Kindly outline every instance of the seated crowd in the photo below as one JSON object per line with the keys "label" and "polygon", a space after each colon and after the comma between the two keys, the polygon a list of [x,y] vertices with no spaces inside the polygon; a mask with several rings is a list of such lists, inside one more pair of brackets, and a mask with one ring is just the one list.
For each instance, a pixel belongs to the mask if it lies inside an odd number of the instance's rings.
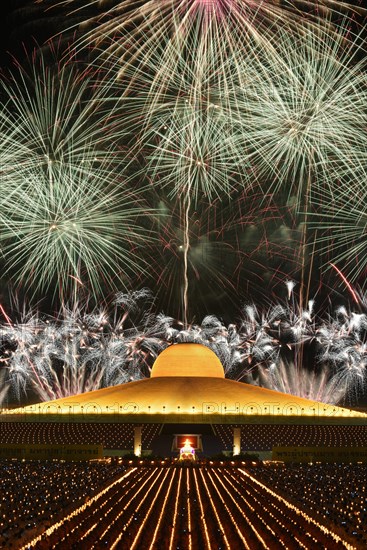
{"label": "seated crowd", "polygon": [[345,542],[358,549],[367,547],[366,509],[365,488],[367,475],[361,465],[296,465],[286,466],[272,463],[215,467],[204,461],[195,467],[178,467],[156,465],[126,468],[118,461],[105,460],[73,463],[3,460],[0,464],[0,474],[3,480],[3,489],[0,499],[0,547],[27,550],[114,548],[118,549],[143,548],[208,548],[294,549],[345,548]]}
{"label": "seated crowd", "polygon": [[0,548],[16,548],[20,547],[22,540],[27,540],[33,534],[48,527],[60,513],[64,513],[68,508],[86,500],[98,489],[104,484],[111,482],[111,478],[121,473],[124,468],[120,465],[111,465],[105,461],[76,463],[72,462],[0,460],[1,491],[0,496]]}
{"label": "seated crowd", "polygon": [[319,518],[335,532],[339,532],[350,537],[354,544],[358,541],[358,547],[367,548],[367,470],[365,464],[300,464],[286,465],[270,463],[261,467],[251,469],[251,474],[270,487],[276,492],[282,494],[304,510]]}
{"label": "seated crowd", "polygon": [[[367,447],[367,425],[344,426],[342,425],[274,425],[252,425],[251,424],[241,426],[241,438],[243,451],[270,450],[275,446],[296,446],[329,447],[356,446]],[[224,450],[232,450],[233,446],[233,426],[221,424],[223,425],[214,425],[214,429],[222,444]]]}
{"label": "seated crowd", "polygon": [[[73,444],[77,443],[81,445],[86,444],[100,444],[107,449],[132,449],[134,438],[134,425],[121,423],[102,423],[82,422],[78,423],[44,422],[17,422],[14,430],[15,423],[2,421],[0,424],[0,443],[7,444]],[[143,426],[142,435],[142,442],[143,448],[149,449],[153,439],[159,431],[161,426],[160,424],[147,424]]]}

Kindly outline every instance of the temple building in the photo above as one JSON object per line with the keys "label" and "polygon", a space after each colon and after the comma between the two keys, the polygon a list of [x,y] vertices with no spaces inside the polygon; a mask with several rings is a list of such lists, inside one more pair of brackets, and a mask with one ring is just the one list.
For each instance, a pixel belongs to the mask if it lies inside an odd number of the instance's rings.
{"label": "temple building", "polygon": [[[117,436],[117,449],[133,451],[137,456],[147,451],[154,451],[158,454],[177,454],[179,448],[177,441],[191,441],[191,448],[195,451],[212,454],[225,450],[234,454],[253,449],[250,432],[259,435],[265,431],[272,435],[272,445],[283,445],[288,440],[294,445],[302,445],[292,433],[315,433],[305,438],[310,445],[315,444],[322,430],[326,432],[337,426],[346,428],[366,424],[367,415],[357,411],[322,403],[227,379],[221,362],[213,351],[201,344],[182,343],[171,345],[160,354],[153,365],[150,378],[11,410],[0,416],[2,422],[26,425],[29,432],[51,425],[56,440],[62,442],[63,436],[77,439],[74,443],[102,444],[105,450],[118,450],[103,438],[109,430],[126,434],[126,442],[122,444],[123,436]],[[33,439],[29,436],[22,443],[28,443]],[[39,436],[36,440],[40,443],[43,437]]]}

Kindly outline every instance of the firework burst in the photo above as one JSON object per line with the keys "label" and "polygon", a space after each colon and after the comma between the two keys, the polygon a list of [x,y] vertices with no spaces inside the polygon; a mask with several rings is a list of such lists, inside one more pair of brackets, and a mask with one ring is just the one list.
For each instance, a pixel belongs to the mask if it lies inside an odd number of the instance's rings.
{"label": "firework burst", "polygon": [[38,59],[28,59],[29,69],[18,65],[10,77],[2,82],[3,106],[1,114],[4,134],[8,139],[12,139],[13,156],[17,159],[16,163],[2,163],[3,174],[11,179],[16,179],[19,170],[40,167],[49,172],[56,165],[67,165],[88,178],[92,174],[95,164],[107,158],[111,160],[111,153],[108,147],[109,141],[106,137],[106,129],[108,125],[109,110],[106,106],[107,89],[95,87],[95,77],[91,71],[78,69],[75,64],[51,62],[42,56]]}
{"label": "firework burst", "polygon": [[41,316],[35,312],[21,313],[19,321],[2,326],[0,333],[0,341],[5,352],[2,360],[7,370],[7,382],[18,399],[22,399],[28,392],[33,392],[43,401],[77,394],[138,379],[149,373],[151,361],[164,346],[162,338],[169,323],[168,318],[151,316],[152,297],[149,292],[143,290],[127,294],[119,293],[116,298],[114,314],[111,318],[104,309],[87,310],[87,305],[74,304],[70,307],[64,305],[56,318]]}
{"label": "firework burst", "polygon": [[151,154],[148,158],[148,169],[155,183],[167,191],[168,197],[189,195],[195,204],[204,197],[212,200],[215,196],[219,197],[230,194],[241,182],[241,167],[239,151],[234,147],[232,137],[228,130],[228,123],[201,111],[196,113],[188,107],[185,112],[171,119],[170,126],[164,131],[157,133],[155,142],[150,145]]}
{"label": "firework burst", "polygon": [[367,344],[366,340],[367,332],[367,318],[365,313],[358,313],[348,310],[344,306],[337,309],[334,316],[326,323],[321,324],[317,332],[317,340],[320,344],[318,361],[322,364],[325,365],[332,370],[334,380],[338,385],[343,387],[346,394],[350,397],[357,396],[364,388],[366,376],[367,354]]}
{"label": "firework burst", "polygon": [[[114,48],[122,53],[122,40],[116,40],[126,35],[129,30],[133,36],[139,36],[141,32],[155,28],[157,32],[185,37],[195,26],[201,27],[214,34],[220,24],[228,28],[231,24],[240,29],[243,36],[250,35],[258,39],[262,32],[270,33],[277,25],[299,28],[308,24],[317,27],[330,28],[329,19],[332,15],[348,14],[351,16],[366,11],[357,5],[342,1],[328,0],[312,2],[307,0],[278,2],[278,0],[152,0],[144,1],[120,0],[112,4],[107,0],[91,0],[81,8],[75,0],[68,0],[61,2],[57,2],[56,6],[67,6],[69,17],[83,20],[83,29],[91,29],[85,40],[100,42],[107,36],[113,36],[116,42]],[[98,14],[91,16],[91,11],[98,9]]]}
{"label": "firework burst", "polygon": [[331,404],[337,404],[344,400],[350,389],[346,387],[345,380],[343,380],[329,369],[325,367],[318,370],[310,370],[306,368],[301,368],[291,361],[281,359],[276,363],[271,364],[269,368],[262,368],[259,376],[261,386],[281,392],[324,403]]}
{"label": "firework burst", "polygon": [[[238,107],[238,129],[250,162],[254,165],[261,181],[270,182],[272,190],[277,193],[286,183],[288,196],[293,194],[304,211],[312,202],[312,190],[317,187],[333,189],[340,178],[351,178],[360,170],[366,156],[367,136],[365,129],[365,110],[367,101],[365,61],[359,58],[360,48],[357,41],[348,42],[348,31],[341,29],[330,37],[318,37],[311,33],[297,41],[289,39],[283,34],[279,43],[277,60],[263,58],[251,80],[243,87],[239,85],[235,93]],[[244,73],[249,69],[245,62]]]}
{"label": "firework burst", "polygon": [[141,190],[135,192],[122,175],[123,155],[105,133],[110,112],[103,107],[105,90],[95,90],[84,74],[76,78],[76,71],[64,65],[56,75],[41,62],[40,73],[36,70],[28,81],[23,71],[20,71],[21,84],[14,78],[13,84],[4,84],[7,100],[2,119],[5,136],[9,136],[1,145],[5,150],[2,174],[1,212],[0,217],[2,251],[6,261],[8,272],[21,285],[41,291],[53,287],[55,293],[65,298],[70,290],[87,284],[95,294],[99,293],[101,280],[114,278],[125,285],[127,275],[142,270],[142,264],[137,257],[137,243],[150,240],[139,220],[149,215],[149,208],[141,202]]}
{"label": "firework burst", "polygon": [[133,251],[136,242],[141,241],[144,231],[136,221],[142,211],[134,196],[119,182],[106,188],[106,184],[92,178],[80,177],[73,170],[53,168],[51,181],[42,171],[26,171],[24,185],[14,188],[3,201],[1,212],[1,237],[4,257],[8,264],[8,272],[25,287],[30,283],[35,290],[50,289],[54,284],[56,293],[59,286],[60,296],[66,296],[69,290],[89,283],[94,293],[99,294],[101,278],[109,279],[113,276],[123,281],[125,272],[140,270],[141,266]]}

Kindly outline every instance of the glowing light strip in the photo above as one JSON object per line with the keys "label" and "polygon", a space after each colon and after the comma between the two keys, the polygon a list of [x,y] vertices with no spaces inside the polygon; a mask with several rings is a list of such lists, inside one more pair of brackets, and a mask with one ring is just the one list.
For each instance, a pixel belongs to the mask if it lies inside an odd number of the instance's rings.
{"label": "glowing light strip", "polygon": [[[125,524],[122,531],[117,538],[113,544],[111,545],[110,550],[112,550],[116,547],[118,543],[122,538],[126,530],[129,526],[131,522],[135,512],[137,512],[143,504],[146,497],[153,489],[155,485],[155,482],[153,482],[146,493],[145,493],[144,497],[139,504],[130,518]],[[148,478],[135,494],[133,498],[135,499],[138,494],[143,490],[145,486],[152,477],[156,475],[158,468],[154,468],[153,472],[151,474]],[[114,523],[120,517],[130,504],[132,499],[130,501],[124,508],[116,517]]]}
{"label": "glowing light strip", "polygon": [[194,473],[194,479],[195,483],[196,491],[198,498],[201,513],[201,517],[204,529],[205,537],[207,545],[207,547],[211,550],[212,547],[210,541],[209,535],[208,528],[205,517],[204,509],[198,484],[197,476],[197,472],[194,468],[193,475]]}
{"label": "glowing light strip", "polygon": [[187,494],[187,501],[188,521],[188,536],[189,550],[193,549],[192,548],[192,544],[191,525],[191,513],[190,492],[190,481],[189,477],[190,471],[186,469],[186,474]]}
{"label": "glowing light strip", "polygon": [[[129,495],[129,493],[133,492],[136,486],[138,486],[138,490],[134,494],[127,504],[121,509],[119,513],[100,536],[99,540],[103,538],[110,529],[112,525],[116,523],[117,519],[121,516],[130,505],[132,501],[140,491],[141,483],[144,478],[145,472],[140,472],[140,476],[136,478],[135,482],[130,486],[127,489],[120,498],[116,502],[116,495],[114,495],[108,500],[112,500],[112,505],[108,511],[107,514],[113,509],[117,508],[117,505]],[[150,480],[153,474],[152,474],[144,481],[143,486]],[[91,528],[80,540],[82,541],[92,530]],[[131,518],[129,522],[131,522]]]}
{"label": "glowing light strip", "polygon": [[[161,526],[163,516],[166,512],[166,509],[167,501],[170,495],[172,487],[173,482],[176,477],[177,472],[176,468],[173,472],[166,495],[164,499],[160,515],[158,519],[156,527],[153,534],[152,540],[149,547],[149,550],[153,550],[157,536],[159,530]],[[177,499],[176,497],[176,503],[175,510],[177,513]],[[173,528],[175,525],[175,521],[173,521]],[[172,534],[174,531],[174,529],[172,529]],[[168,474],[168,469],[167,472]]]}
{"label": "glowing light strip", "polygon": [[[177,519],[178,505],[178,501],[181,487],[182,477],[182,469],[180,469],[179,475],[179,479],[176,491],[176,498],[174,511],[173,520],[173,527],[175,527]],[[173,544],[175,532],[174,529],[172,529],[170,541],[168,550],[173,550]]]}
{"label": "glowing light strip", "polygon": [[[227,482],[231,484],[234,490],[244,502],[253,512],[257,513],[258,518],[262,523],[265,528],[272,533],[279,543],[286,547],[287,547],[285,543],[280,539],[276,532],[272,529],[268,523],[265,518],[258,514],[256,510],[237,489],[230,481],[224,473],[224,478],[225,476]],[[288,530],[286,526],[268,509],[265,509],[266,513],[279,525],[286,530]],[[259,509],[263,509],[263,503],[259,500],[246,489],[246,491],[251,499],[258,503]],[[297,541],[301,548],[308,549],[295,535],[294,538]],[[228,473],[229,476],[232,477],[233,481],[239,485],[243,490],[243,487],[236,478],[234,478],[232,474]],[[279,511],[281,510],[278,507],[275,508]],[[269,503],[270,505],[274,506],[273,503]]]}
{"label": "glowing light strip", "polygon": [[[117,502],[115,493],[106,500],[100,504],[98,510],[97,508],[91,513],[96,514],[97,520],[99,514],[99,518],[103,512],[103,509],[112,503],[111,507],[107,510],[107,514],[121,502],[127,495],[133,491],[136,485],[140,485],[145,474],[143,471],[143,473],[136,471],[139,475],[135,477],[135,481],[132,485],[128,486],[127,491],[123,493],[123,494]],[[58,542],[67,541],[69,535],[76,532],[83,527],[84,520],[76,525],[71,531]],[[99,520],[97,523],[92,525],[79,539],[80,543],[81,542],[88,537],[93,530],[99,525]],[[111,524],[109,526],[94,542],[98,542],[107,532],[110,528]],[[112,523],[113,524],[115,523],[117,518],[123,513],[130,503],[130,501],[121,511]],[[135,495],[138,493],[134,493],[134,497]]]}
{"label": "glowing light strip", "polygon": [[224,541],[227,546],[227,548],[231,548],[225,532],[224,528],[212,499],[211,497],[211,493],[209,489],[203,474],[202,470],[200,470],[200,474],[201,478],[206,490],[210,504],[217,520],[219,528],[223,536]]}
{"label": "glowing light strip", "polygon": [[[262,509],[264,506],[263,502],[264,497],[264,493],[257,488],[250,485],[251,489],[258,495],[259,499],[256,498],[256,496],[249,493],[252,498],[256,501]],[[268,508],[265,507],[266,511],[275,522],[286,531],[289,531],[288,527]],[[268,500],[268,506],[276,510],[281,517],[283,517],[284,513],[282,509],[273,502]],[[296,527],[298,526],[298,522],[293,519],[292,516],[288,516],[287,520]],[[294,536],[294,539],[301,545],[299,546],[306,549],[304,550],[308,550],[308,546],[304,545],[301,540]],[[303,529],[305,536],[310,538],[316,543],[320,542],[311,536],[311,534]]]}
{"label": "glowing light strip", "polygon": [[[208,471],[208,476],[220,499],[227,512],[230,517],[239,537],[242,541],[246,550],[252,550],[243,534],[239,528],[235,519],[232,513],[225,502],[219,490],[217,485],[213,479],[212,475]],[[250,526],[256,535],[258,539],[264,545],[265,549],[266,547],[265,541],[261,537],[249,519],[245,514],[244,511],[239,509],[238,504],[229,492],[227,487],[226,487],[216,474],[218,480],[222,486],[227,496],[229,496],[234,503],[239,512],[244,515],[246,521]]]}
{"label": "glowing light strip", "polygon": [[[256,513],[258,518],[263,524],[266,529],[267,529],[276,537],[275,532],[266,523],[261,516],[258,515],[255,509],[236,488],[231,481],[226,475],[224,470],[222,473],[226,481],[234,492],[238,494],[245,504],[252,512]],[[227,488],[219,477],[217,472],[213,470],[213,473],[217,478],[223,487],[227,492],[229,496],[238,508],[238,503],[233,497],[228,490],[228,486]],[[250,520],[247,516],[245,516],[248,523],[253,530],[258,539],[266,546],[265,542]],[[245,515],[243,509],[240,511]],[[282,541],[277,541],[280,542],[282,545]]]}
{"label": "glowing light strip", "polygon": [[134,540],[130,546],[130,550],[134,550],[134,548],[136,548],[139,541],[140,535],[145,525],[158,498],[162,489],[163,485],[167,478],[169,471],[169,469],[167,469],[162,481],[161,482],[155,496],[152,501],[150,506],[139,528]]}
{"label": "glowing light strip", "polygon": [[[107,506],[112,500],[112,506],[108,509],[107,514],[111,512],[111,510],[117,508],[118,504],[130,493],[132,492],[137,485],[139,486],[145,475],[139,472],[140,475],[135,478],[135,482],[130,486],[128,488],[126,494],[124,490],[124,492],[120,499],[116,502],[116,495],[114,494],[106,501],[100,505],[99,509],[95,513],[101,516],[103,508]],[[79,539],[81,543],[92,531],[96,526],[94,525],[86,532],[84,536]],[[98,541],[96,537],[95,543],[102,539],[110,528],[111,523],[106,530],[99,536]],[[117,518],[122,514],[131,502],[130,500],[129,504],[124,507],[112,523],[113,524],[115,523]],[[70,532],[72,533],[77,530],[80,525],[79,525]],[[135,492],[134,496],[137,494]],[[94,547],[94,542],[92,547]]]}

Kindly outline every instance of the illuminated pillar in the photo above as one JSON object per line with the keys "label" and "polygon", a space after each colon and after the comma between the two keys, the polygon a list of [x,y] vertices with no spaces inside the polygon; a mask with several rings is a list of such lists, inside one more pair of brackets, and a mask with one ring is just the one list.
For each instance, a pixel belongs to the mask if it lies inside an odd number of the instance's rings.
{"label": "illuminated pillar", "polygon": [[142,427],[138,426],[134,426],[134,454],[137,456],[141,456],[142,446]]}
{"label": "illuminated pillar", "polygon": [[241,450],[241,428],[237,427],[233,428],[233,455],[237,455],[240,454]]}

